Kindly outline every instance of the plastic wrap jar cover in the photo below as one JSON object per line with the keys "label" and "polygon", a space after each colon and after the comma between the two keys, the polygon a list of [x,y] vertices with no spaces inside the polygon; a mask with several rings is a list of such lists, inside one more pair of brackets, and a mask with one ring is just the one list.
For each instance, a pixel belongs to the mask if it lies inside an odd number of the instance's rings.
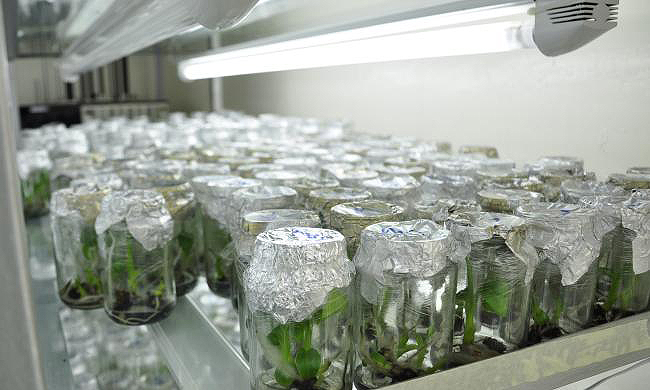
{"label": "plastic wrap jar cover", "polygon": [[85,187],[78,190],[69,189],[62,189],[54,192],[52,199],[52,208],[51,223],[54,245],[59,297],[68,307],[83,309],[90,309],[102,307],[103,298],[102,293],[101,276],[103,264],[99,251],[97,235],[95,231],[95,220],[99,214],[101,202],[108,191],[90,187]]}
{"label": "plastic wrap jar cover", "polygon": [[428,199],[421,199],[414,204],[411,214],[415,219],[427,219],[432,220],[437,223],[443,225],[452,214],[461,213],[475,211],[481,211],[481,209],[477,202],[473,200],[453,199],[443,199],[430,198]]}
{"label": "plastic wrap jar cover", "polygon": [[601,254],[598,261],[599,275],[597,293],[597,300],[602,306],[608,319],[614,319],[627,314],[644,311],[650,301],[650,238],[648,230],[648,223],[650,208],[650,200],[642,195],[634,194],[630,197],[622,196],[592,196],[581,199],[581,203],[598,210],[607,232],[602,238]]}
{"label": "plastic wrap jar cover", "polygon": [[346,239],[348,254],[349,258],[353,258],[357,250],[361,233],[366,227],[379,222],[395,222],[404,219],[405,215],[405,209],[397,205],[382,201],[374,200],[365,200],[367,201],[344,203],[334,206],[331,210],[332,228],[343,234]]}
{"label": "plastic wrap jar cover", "polygon": [[495,147],[491,146],[469,145],[464,145],[459,148],[459,154],[479,154],[483,155],[488,158],[498,158],[499,156],[498,151]]}
{"label": "plastic wrap jar cover", "polygon": [[463,341],[465,348],[478,348],[482,355],[489,355],[515,349],[525,341],[529,323],[529,294],[534,271],[539,259],[536,251],[528,239],[525,220],[515,216],[504,214],[477,212],[452,215],[448,224],[456,236],[467,237],[472,242],[470,255],[467,257],[466,284],[459,280],[459,305],[463,308],[465,317]]}
{"label": "plastic wrap jar cover", "polygon": [[232,241],[231,228],[239,229],[239,225],[235,223],[233,216],[238,212],[234,205],[232,196],[237,190],[261,186],[261,181],[229,176],[198,176],[191,181],[198,200],[201,204],[204,244],[203,259],[206,275],[206,280],[210,289],[218,295],[225,297],[230,297],[232,287],[231,282],[234,257],[230,255],[233,251],[224,251]]}
{"label": "plastic wrap jar cover", "polygon": [[337,179],[331,178],[321,178],[317,179],[309,178],[305,178],[296,182],[291,188],[297,191],[297,205],[301,207],[307,207],[307,199],[309,194],[312,190],[328,188],[334,188],[340,186],[340,184]]}
{"label": "plastic wrap jar cover", "polygon": [[155,190],[162,194],[165,200],[167,208],[174,222],[174,230],[171,255],[174,266],[174,273],[177,297],[184,295],[195,287],[200,273],[200,256],[203,250],[203,231],[201,218],[195,196],[189,183],[185,183],[169,187],[156,187]]}
{"label": "plastic wrap jar cover", "polygon": [[331,226],[331,208],[336,205],[341,203],[361,201],[366,200],[371,198],[371,194],[369,191],[344,187],[337,187],[335,188],[327,188],[312,190],[309,194],[307,201],[307,208],[314,211],[318,212],[321,219],[322,226],[328,228]]}
{"label": "plastic wrap jar cover", "polygon": [[50,171],[52,167],[52,163],[48,156],[47,151],[41,150],[22,150],[17,152],[17,159],[18,171],[21,183],[21,188],[23,203],[23,210],[26,217],[35,217],[46,214],[49,209],[49,202],[51,193],[50,186]]}
{"label": "plastic wrap jar cover", "polygon": [[399,205],[408,210],[416,199],[420,185],[418,181],[411,176],[405,175],[400,176],[382,176],[372,179],[366,180],[361,183],[362,187],[368,190],[372,195],[373,199],[381,200]]}
{"label": "plastic wrap jar cover", "polygon": [[95,222],[95,230],[98,236],[99,249],[106,266],[102,276],[104,308],[111,319],[118,323],[128,325],[140,325],[155,322],[167,316],[175,305],[176,301],[171,246],[174,229],[174,224],[171,216],[165,205],[165,201],[162,195],[154,191],[144,190],[114,191],[103,198],[100,213]]}
{"label": "plastic wrap jar cover", "polygon": [[585,327],[591,320],[597,280],[596,260],[600,252],[603,228],[597,226],[601,221],[595,209],[586,209],[574,204],[548,203],[521,205],[516,212],[526,218],[530,226],[529,230],[531,241],[540,254],[541,262],[534,276],[531,298],[533,327],[531,331],[531,337],[543,337],[555,328],[564,333],[572,333]]}
{"label": "plastic wrap jar cover", "polygon": [[237,242],[237,249],[238,257],[235,264],[235,276],[233,286],[233,299],[236,303],[240,326],[240,344],[243,355],[248,361],[249,357],[250,321],[251,317],[246,301],[243,285],[244,272],[248,267],[252,256],[254,245],[257,235],[269,230],[285,227],[312,227],[316,228],[320,226],[320,220],[316,212],[305,210],[283,209],[270,209],[248,213],[242,219],[242,236]]}
{"label": "plastic wrap jar cover", "polygon": [[351,368],[354,356],[350,331],[353,298],[352,289],[354,266],[346,256],[345,241],[341,234],[332,230],[298,227],[289,227],[267,231],[257,236],[252,260],[244,275],[247,301],[252,314],[251,333],[251,380],[253,389],[313,388],[324,389],[351,389]]}
{"label": "plastic wrap jar cover", "polygon": [[510,214],[514,214],[515,210],[521,205],[529,203],[539,202],[543,199],[542,194],[523,190],[505,189],[492,189],[478,192],[477,198],[483,211]]}
{"label": "plastic wrap jar cover", "polygon": [[455,262],[464,258],[469,250],[468,243],[458,242],[450,232],[427,220],[413,220],[402,222],[383,222],[371,225],[362,232],[359,248],[354,260],[357,271],[357,304],[355,316],[355,342],[359,359],[355,371],[355,381],[360,388],[375,388],[419,376],[426,375],[445,368],[451,351],[457,269]]}
{"label": "plastic wrap jar cover", "polygon": [[564,202],[576,204],[579,203],[580,199],[586,196],[597,196],[618,195],[622,195],[626,192],[622,188],[609,183],[603,183],[592,181],[586,181],[578,179],[569,179],[562,182],[561,186],[562,198]]}

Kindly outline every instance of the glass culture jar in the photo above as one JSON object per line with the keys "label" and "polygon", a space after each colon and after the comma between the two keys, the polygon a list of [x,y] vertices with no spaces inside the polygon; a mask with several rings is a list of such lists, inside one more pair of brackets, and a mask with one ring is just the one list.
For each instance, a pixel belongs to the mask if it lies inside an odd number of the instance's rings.
{"label": "glass culture jar", "polygon": [[427,173],[427,169],[421,166],[404,167],[395,165],[382,165],[373,167],[380,175],[389,176],[410,176],[418,180]]}
{"label": "glass culture jar", "polygon": [[307,200],[307,209],[316,211],[321,219],[321,223],[323,227],[328,228],[331,226],[331,208],[336,205],[341,203],[361,201],[366,200],[371,198],[371,193],[365,190],[343,187],[336,187],[334,188],[325,188],[313,190],[309,193]]}
{"label": "glass culture jar", "polygon": [[596,196],[619,195],[625,194],[625,190],[610,183],[603,183],[592,181],[586,181],[578,179],[569,179],[562,182],[561,186],[562,198],[564,202],[575,204],[579,203],[580,199],[586,196]]}
{"label": "glass culture jar", "polygon": [[477,181],[480,183],[481,188],[486,189],[496,188],[501,189],[516,189],[542,193],[544,189],[544,184],[537,176],[530,176],[529,171],[525,169],[509,168],[507,169],[481,169],[476,174]]}
{"label": "glass culture jar", "polygon": [[206,275],[206,280],[211,291],[220,296],[229,298],[233,287],[231,282],[233,265],[230,257],[224,258],[223,251],[232,240],[229,222],[229,218],[232,214],[232,194],[238,190],[262,185],[261,181],[254,179],[248,179],[232,176],[200,176],[194,178],[191,183],[202,209],[204,246],[203,259]]}
{"label": "glass culture jar", "polygon": [[542,194],[523,190],[509,189],[490,189],[477,192],[477,198],[482,210],[487,212],[491,212],[509,214],[514,214],[518,206],[530,203],[536,203],[543,200]]}
{"label": "glass culture jar", "polygon": [[103,263],[100,257],[97,235],[95,231],[95,221],[100,211],[101,200],[110,191],[91,186],[74,189],[68,188],[55,191],[52,197],[52,206],[51,224],[54,246],[58,291],[61,301],[69,307],[77,309],[93,309],[102,307],[103,301],[101,278]]}
{"label": "glass culture jar", "polygon": [[646,310],[650,299],[650,269],[648,265],[648,254],[650,250],[650,234],[647,228],[647,221],[650,214],[650,200],[634,194],[630,196],[593,196],[581,198],[581,204],[598,210],[607,227],[603,229],[606,233],[602,239],[601,254],[598,261],[599,273],[597,289],[597,307],[603,311],[603,318],[596,319],[602,321],[610,321]]}
{"label": "glass culture jar", "polygon": [[251,385],[254,390],[273,389],[297,389],[348,390],[352,389],[351,370],[354,360],[351,331],[352,325],[352,316],[354,265],[346,256],[344,237],[339,232],[323,229],[299,227],[287,227],[264,232],[257,236],[252,259],[244,277],[247,301],[252,314],[250,351],[251,359]]}
{"label": "glass culture jar", "polygon": [[239,166],[236,172],[238,175],[244,178],[254,178],[255,174],[259,172],[271,171],[280,170],[285,170],[284,166],[278,164],[270,163],[259,163],[257,164],[248,164]]}
{"label": "glass culture jar", "polygon": [[361,186],[369,191],[374,199],[382,200],[391,203],[396,204],[407,210],[411,208],[417,197],[420,184],[416,179],[411,176],[381,176],[376,178],[362,181]]}
{"label": "glass culture jar", "polygon": [[[383,222],[371,225],[363,230],[358,251],[354,259],[357,272],[356,288],[357,302],[355,317],[354,333],[357,355],[360,359],[355,368],[355,384],[358,389],[375,388],[433,373],[446,367],[450,357],[454,322],[454,305],[457,271],[455,261],[464,257],[459,245],[449,231],[441,228],[432,221],[422,220],[399,222]],[[469,248],[465,244],[465,255]]]}
{"label": "glass culture jar", "polygon": [[240,344],[242,353],[247,361],[250,357],[249,351],[250,329],[250,312],[246,302],[245,293],[243,286],[244,274],[250,263],[256,237],[265,231],[283,227],[320,227],[320,220],[316,212],[306,210],[284,209],[269,209],[247,213],[242,219],[242,235],[237,244],[237,252],[238,256],[235,263],[235,276],[233,286],[233,297],[237,296],[237,308],[240,326]]}
{"label": "glass culture jar", "polygon": [[199,259],[202,242],[202,223],[192,188],[189,183],[183,183],[178,185],[162,187],[153,187],[152,189],[162,194],[167,208],[174,222],[174,227],[172,249],[172,261],[174,265],[174,274],[177,296],[182,296],[188,293],[196,286],[200,274]]}
{"label": "glass culture jar", "polygon": [[348,254],[349,258],[353,258],[357,251],[361,234],[366,227],[379,222],[396,222],[404,219],[405,215],[405,209],[395,204],[377,200],[365,200],[365,201],[345,203],[339,204],[331,208],[331,217],[332,229],[339,231],[346,239]]}
{"label": "glass culture jar", "polygon": [[171,216],[165,205],[164,197],[157,192],[148,190],[128,190],[111,192],[103,198],[100,212],[95,223],[95,230],[97,234],[100,254],[104,260],[105,268],[102,275],[104,309],[113,321],[125,325],[141,325],[156,322],[168,316],[175,305],[176,301],[172,254],[172,241],[174,230],[174,224]]}
{"label": "glass culture jar", "polygon": [[21,188],[23,204],[23,210],[25,217],[29,218],[41,216],[47,214],[49,210],[49,202],[51,194],[50,183],[50,171],[52,167],[52,163],[45,150],[22,150],[17,152],[17,159],[18,171],[21,183]]}
{"label": "glass culture jar", "polygon": [[465,317],[461,350],[458,358],[468,362],[486,358],[517,349],[525,342],[529,324],[529,298],[534,270],[538,262],[537,252],[528,240],[525,219],[511,215],[481,212],[471,212],[450,216],[449,226],[457,237],[468,237],[471,242],[471,251],[467,258],[467,274],[466,289],[458,292],[458,306],[462,308]]}
{"label": "glass culture jar", "polygon": [[330,178],[304,178],[299,180],[290,187],[297,191],[297,206],[301,208],[307,208],[307,200],[309,193],[313,190],[319,189],[323,189],[339,187],[340,183],[336,179]]}
{"label": "glass culture jar", "polygon": [[529,225],[528,234],[531,243],[537,250],[540,257],[540,262],[534,275],[531,296],[531,305],[532,323],[529,333],[529,341],[536,342],[575,332],[586,327],[591,321],[597,281],[597,259],[599,255],[603,228],[598,228],[599,218],[596,210],[584,208],[574,204],[552,203],[530,203],[518,207],[517,215],[524,217]]}
{"label": "glass culture jar", "polygon": [[621,187],[625,190],[646,189],[650,189],[650,175],[634,173],[629,173],[627,174],[613,174],[608,177],[608,182],[620,187]]}
{"label": "glass culture jar", "polygon": [[631,167],[633,168],[629,168],[626,173],[631,174],[637,174],[646,175],[650,175],[650,167]]}
{"label": "glass culture jar", "polygon": [[492,146],[470,145],[464,145],[459,148],[458,154],[462,154],[479,155],[477,154],[483,155],[488,158],[499,158],[498,149]]}

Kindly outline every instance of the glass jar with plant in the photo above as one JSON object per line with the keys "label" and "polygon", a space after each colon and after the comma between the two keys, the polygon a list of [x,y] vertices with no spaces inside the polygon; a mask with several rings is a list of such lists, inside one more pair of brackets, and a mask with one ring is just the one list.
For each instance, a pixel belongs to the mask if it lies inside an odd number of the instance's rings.
{"label": "glass jar with plant", "polygon": [[240,326],[240,344],[242,353],[246,360],[250,359],[249,349],[251,315],[246,300],[243,286],[244,280],[244,274],[250,263],[256,237],[265,231],[283,227],[312,227],[316,228],[320,226],[320,220],[316,212],[305,210],[283,209],[269,209],[247,213],[242,219],[242,234],[237,243],[237,252],[238,256],[235,263],[235,277],[233,281],[233,296],[238,301],[237,308]]}
{"label": "glass jar with plant", "polygon": [[361,201],[372,198],[370,192],[366,190],[343,187],[335,187],[333,188],[325,188],[313,190],[310,192],[307,200],[307,208],[317,212],[321,219],[322,226],[328,228],[331,226],[331,208],[336,205],[341,203]]}
{"label": "glass jar with plant", "polygon": [[601,247],[602,229],[597,226],[600,220],[595,209],[583,208],[576,204],[548,203],[541,202],[522,205],[517,210],[517,215],[525,218],[529,226],[528,236],[532,245],[537,249],[541,262],[534,275],[531,296],[531,310],[532,320],[528,340],[533,343],[575,332],[584,328],[591,322],[597,279],[597,260]]}
{"label": "glass jar with plant", "polygon": [[642,192],[635,192],[630,196],[597,196],[585,197],[581,199],[581,204],[597,209],[605,223],[607,233],[603,235],[598,262],[599,273],[596,296],[597,303],[596,322],[610,321],[646,310],[650,299],[650,269],[648,265],[648,253],[650,253],[650,234],[646,223],[650,214],[650,199]]}
{"label": "glass jar with plant", "polygon": [[85,186],[74,189],[68,188],[55,191],[52,197],[51,212],[51,223],[55,254],[58,290],[59,296],[63,303],[72,308],[81,309],[93,309],[102,307],[103,300],[101,278],[103,262],[100,257],[97,236],[95,229],[95,220],[99,214],[101,202],[109,190],[102,190],[93,186]]}
{"label": "glass jar with plant", "polygon": [[23,210],[25,217],[29,218],[41,216],[47,214],[49,210],[49,202],[51,194],[50,183],[50,172],[52,164],[46,150],[22,150],[17,152],[17,157],[18,171],[21,183],[21,188],[23,203]]}
{"label": "glass jar with plant", "polygon": [[252,314],[250,351],[251,357],[251,383],[253,389],[348,390],[352,388],[351,372],[354,357],[351,332],[352,324],[352,283],[354,275],[354,265],[346,256],[345,239],[339,232],[323,229],[299,227],[288,227],[267,231],[257,236],[251,263],[244,276],[247,301]]}
{"label": "glass jar with plant", "polygon": [[200,176],[193,178],[191,183],[202,210],[202,219],[204,241],[203,262],[205,266],[206,280],[211,291],[220,296],[229,298],[232,290],[232,272],[234,256],[224,256],[223,251],[232,240],[230,228],[233,214],[232,194],[240,189],[261,186],[261,182],[255,179],[246,179],[234,176]]}
{"label": "glass jar with plant", "polygon": [[525,190],[509,189],[488,189],[477,192],[477,199],[483,211],[508,214],[514,214],[516,209],[521,205],[529,203],[539,202],[543,200],[542,194]]}
{"label": "glass jar with plant", "polygon": [[473,212],[452,215],[448,223],[455,235],[460,237],[467,236],[471,242],[471,251],[467,257],[467,274],[466,289],[458,294],[458,306],[463,312],[465,318],[460,352],[454,356],[455,363],[461,364],[483,359],[514,350],[523,345],[528,331],[529,311],[529,297],[533,273],[538,260],[537,252],[527,237],[527,228],[525,219],[511,215],[481,212]]}
{"label": "glass jar with plant", "polygon": [[173,269],[172,248],[174,225],[172,218],[166,207],[164,197],[157,192],[148,190],[114,191],[103,198],[100,213],[95,222],[95,229],[97,233],[100,253],[105,263],[102,278],[104,309],[112,320],[120,324],[129,325],[141,325],[156,322],[168,316],[176,302],[175,285]]}
{"label": "glass jar with plant", "polygon": [[368,200],[364,201],[338,204],[331,209],[332,228],[340,232],[346,239],[348,254],[349,258],[353,258],[357,251],[362,231],[367,227],[378,222],[395,222],[405,219],[405,209],[395,204],[377,200]]}
{"label": "glass jar with plant", "polygon": [[354,337],[359,359],[354,374],[356,387],[360,389],[376,388],[432,373],[446,368],[450,358],[454,320],[454,306],[457,272],[456,261],[463,258],[469,249],[469,243],[463,245],[454,238],[450,232],[427,220],[412,220],[401,222],[382,222],[368,226],[362,233],[360,245],[354,260],[357,271],[356,292],[357,300]]}

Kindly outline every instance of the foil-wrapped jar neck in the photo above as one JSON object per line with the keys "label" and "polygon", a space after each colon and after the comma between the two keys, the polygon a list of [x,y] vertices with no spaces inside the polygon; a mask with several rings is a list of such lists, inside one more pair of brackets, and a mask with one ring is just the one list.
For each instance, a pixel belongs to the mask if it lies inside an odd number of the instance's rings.
{"label": "foil-wrapped jar neck", "polygon": [[337,205],[332,208],[332,214],[340,218],[344,223],[348,221],[353,222],[359,220],[371,220],[385,218],[404,214],[404,208],[397,205],[386,202],[373,200],[365,200],[367,201],[343,203]]}
{"label": "foil-wrapped jar neck", "polygon": [[529,165],[531,173],[536,174],[545,171],[549,173],[564,174],[571,176],[579,176],[584,174],[584,162],[581,158],[566,156],[551,156],[539,158],[539,160]]}
{"label": "foil-wrapped jar neck", "polygon": [[49,171],[52,167],[52,163],[46,150],[21,150],[17,152],[17,158],[18,172],[21,179],[23,180],[27,179],[32,172],[39,170],[44,170]]}
{"label": "foil-wrapped jar neck", "polygon": [[623,204],[622,212],[622,226],[635,232],[635,236],[632,241],[633,267],[635,274],[640,274],[650,271],[650,199],[645,197],[633,196]]}
{"label": "foil-wrapped jar neck", "polygon": [[253,179],[246,179],[235,176],[199,176],[192,179],[191,184],[196,196],[204,211],[212,218],[225,224],[227,218],[226,213],[229,206],[227,200],[236,190],[262,185],[260,181]]}
{"label": "foil-wrapped jar neck", "polygon": [[608,177],[608,182],[614,185],[621,187],[626,190],[643,189],[650,189],[650,175],[642,174],[613,174]]}
{"label": "foil-wrapped jar neck", "polygon": [[623,189],[612,184],[592,181],[587,181],[576,179],[569,179],[561,183],[561,190],[565,201],[571,203],[578,203],[580,199],[586,196],[611,195],[621,195],[625,193]]}
{"label": "foil-wrapped jar neck", "polygon": [[156,187],[155,190],[162,194],[165,200],[167,208],[174,219],[179,218],[194,209],[195,205],[195,196],[189,183],[184,183],[178,185],[166,187]]}
{"label": "foil-wrapped jar neck", "polygon": [[102,199],[108,194],[108,190],[90,186],[84,186],[86,187],[69,188],[58,190],[53,193],[50,208],[52,214],[56,217],[61,217],[65,218],[72,217],[80,218],[85,223],[90,224],[94,224],[96,219],[100,212]]}
{"label": "foil-wrapped jar neck", "polygon": [[199,176],[214,175],[228,175],[230,172],[230,167],[226,164],[203,162],[192,161],[182,167],[181,175],[184,180],[190,180],[195,177]]}
{"label": "foil-wrapped jar neck", "polygon": [[416,179],[411,176],[405,175],[399,176],[382,176],[363,181],[362,186],[367,189],[376,197],[396,197],[405,196],[411,193],[421,186],[420,184]]}
{"label": "foil-wrapped jar neck", "polygon": [[299,171],[279,170],[273,170],[271,171],[263,171],[255,173],[255,178],[260,180],[264,183],[268,185],[290,185],[297,182],[302,179],[307,178],[307,173]]}
{"label": "foil-wrapped jar neck", "polygon": [[160,193],[148,190],[129,190],[125,191],[117,191],[110,193],[103,198],[100,212],[95,223],[95,230],[99,236],[114,225],[124,222],[129,232],[145,249],[150,251],[167,243],[172,238],[173,230],[173,223],[172,218],[165,205],[165,200]]}
{"label": "foil-wrapped jar neck", "polygon": [[328,293],[334,289],[350,286],[354,272],[354,266],[346,257],[345,240],[340,233],[325,229],[298,227],[287,227],[264,232],[257,236],[252,259],[244,276],[247,301],[251,310],[269,314],[282,323],[302,321],[310,316],[320,307],[325,304]]}
{"label": "foil-wrapped jar neck", "polygon": [[503,239],[505,244],[516,257],[523,262],[526,267],[526,283],[531,282],[535,268],[539,261],[537,253],[529,236],[528,225],[524,219],[513,215],[496,213],[482,212],[465,212],[450,216],[448,223],[451,230],[457,238],[466,237],[470,242],[475,243],[486,241],[495,238],[499,238]]}
{"label": "foil-wrapped jar neck", "polygon": [[352,169],[333,173],[337,180],[344,186],[355,186],[363,181],[375,178],[379,175],[376,171],[363,169]]}
{"label": "foil-wrapped jar neck", "polygon": [[258,186],[240,189],[232,194],[232,209],[229,213],[228,217],[228,221],[231,231],[237,231],[241,223],[242,217],[248,213],[254,211],[268,209],[290,208],[295,205],[297,193],[292,188],[281,186]]}
{"label": "foil-wrapped jar neck", "polygon": [[543,196],[539,193],[529,191],[513,189],[489,189],[487,190],[479,191],[477,194],[477,198],[483,210],[492,212],[509,213],[513,213],[521,205],[532,202],[540,202]]}
{"label": "foil-wrapped jar neck", "polygon": [[529,235],[532,244],[542,252],[545,259],[559,266],[563,285],[573,285],[587,272],[592,263],[599,256],[601,244],[598,234],[602,229],[597,228],[598,218],[596,210],[584,208],[574,204],[552,203],[534,203],[521,206],[517,210],[517,214],[526,218],[530,226]]}
{"label": "foil-wrapped jar neck", "polygon": [[413,209],[419,218],[426,219],[430,219],[437,223],[442,224],[452,215],[459,213],[475,211],[481,211],[480,207],[477,202],[473,200],[455,199],[444,199],[431,198],[427,199],[422,199],[413,205]]}

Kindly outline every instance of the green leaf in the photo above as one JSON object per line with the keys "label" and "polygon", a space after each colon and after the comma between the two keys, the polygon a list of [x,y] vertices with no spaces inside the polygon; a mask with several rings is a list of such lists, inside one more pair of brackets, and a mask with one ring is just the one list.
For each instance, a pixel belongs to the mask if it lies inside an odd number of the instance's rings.
{"label": "green leaf", "polygon": [[194,240],[192,236],[189,234],[185,232],[181,232],[177,237],[179,245],[182,251],[185,255],[189,255],[191,253],[193,245]]}
{"label": "green leaf", "polygon": [[284,333],[286,330],[284,325],[279,325],[274,328],[271,331],[267,336],[267,338],[272,345],[276,346],[280,346],[284,338],[285,338]]}
{"label": "green leaf", "polygon": [[533,301],[533,305],[532,312],[533,320],[535,324],[541,326],[546,325],[549,321],[548,315],[546,313],[538,304],[534,299]]}
{"label": "green leaf", "polygon": [[276,369],[274,373],[274,376],[278,384],[279,384],[284,387],[288,388],[292,385],[293,381],[294,380],[290,377],[285,375],[280,369]]}
{"label": "green leaf", "polygon": [[370,356],[378,367],[385,370],[390,370],[391,366],[390,365],[384,356],[376,351],[370,351]]}
{"label": "green leaf", "polygon": [[326,302],[321,311],[319,320],[323,321],[330,317],[343,311],[347,308],[348,298],[344,291],[338,289],[334,289],[328,294]]}
{"label": "green leaf", "polygon": [[321,354],[316,350],[312,348],[308,349],[299,349],[295,357],[295,364],[299,375],[303,380],[314,378],[316,377],[319,371],[321,362]]}
{"label": "green leaf", "polygon": [[487,310],[492,312],[501,318],[506,316],[509,303],[508,295],[509,291],[507,284],[499,280],[494,279],[487,282],[482,292],[482,297],[483,303]]}
{"label": "green leaf", "polygon": [[301,322],[291,324],[289,329],[290,333],[290,337],[294,339],[302,348],[307,349],[311,349],[312,327],[311,320],[306,320]]}

